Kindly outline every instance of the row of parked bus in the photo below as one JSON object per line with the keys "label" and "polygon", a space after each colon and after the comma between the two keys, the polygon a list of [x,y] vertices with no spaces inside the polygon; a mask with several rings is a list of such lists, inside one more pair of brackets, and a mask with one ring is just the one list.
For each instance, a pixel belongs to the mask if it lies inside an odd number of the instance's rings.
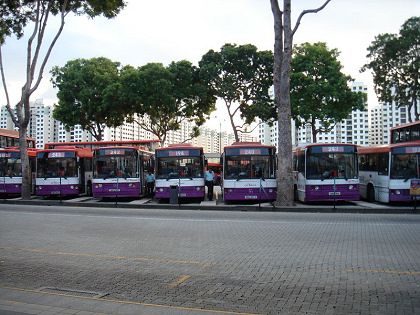
{"label": "row of parked bus", "polygon": [[[28,152],[33,172],[33,192],[39,196],[88,194],[98,198],[113,197],[128,197],[139,198],[143,196],[145,191],[144,177],[149,169],[155,172],[155,198],[160,199],[170,199],[171,188],[175,187],[179,198],[205,198],[204,173],[207,165],[202,148],[184,144],[171,145],[165,148],[156,148],[159,141],[129,141],[127,142],[105,142],[59,143],[46,144],[43,150],[31,148]],[[310,144],[297,146],[293,152],[294,192],[295,199],[305,202],[322,201],[348,201],[357,200],[361,197],[370,201],[391,202],[411,201],[410,189],[411,179],[420,179],[419,168],[420,140],[415,137],[415,132],[420,132],[417,128],[408,142],[397,141],[393,144],[376,147],[361,147],[350,144]],[[220,163],[221,172],[220,177],[223,199],[227,201],[240,200],[276,200],[277,188],[276,176],[277,164],[276,151],[274,146],[263,145],[258,142],[238,143],[224,148]],[[20,154],[17,146],[0,150],[0,193],[20,193],[21,180],[20,173]]]}

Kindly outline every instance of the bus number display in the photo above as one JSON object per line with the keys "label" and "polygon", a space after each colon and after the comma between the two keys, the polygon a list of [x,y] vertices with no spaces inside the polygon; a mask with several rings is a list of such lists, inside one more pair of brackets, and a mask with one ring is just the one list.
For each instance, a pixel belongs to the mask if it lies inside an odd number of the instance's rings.
{"label": "bus number display", "polygon": [[406,153],[408,154],[412,153],[410,154],[420,153],[420,147],[407,147],[406,149]]}
{"label": "bus number display", "polygon": [[261,155],[261,150],[259,149],[240,149],[240,155]]}
{"label": "bus number display", "polygon": [[0,158],[10,158],[11,156],[11,154],[9,153],[4,152],[0,152]]}
{"label": "bus number display", "polygon": [[48,158],[64,158],[65,156],[65,152],[49,152],[48,154]]}
{"label": "bus number display", "polygon": [[169,151],[169,156],[189,156],[189,151],[187,150],[178,150],[174,151]]}
{"label": "bus number display", "polygon": [[340,152],[344,152],[344,147],[340,146],[332,146],[330,147],[324,147],[322,148],[322,152],[331,153]]}
{"label": "bus number display", "polygon": [[113,149],[111,150],[105,150],[105,155],[124,155],[125,151],[123,150],[117,149]]}

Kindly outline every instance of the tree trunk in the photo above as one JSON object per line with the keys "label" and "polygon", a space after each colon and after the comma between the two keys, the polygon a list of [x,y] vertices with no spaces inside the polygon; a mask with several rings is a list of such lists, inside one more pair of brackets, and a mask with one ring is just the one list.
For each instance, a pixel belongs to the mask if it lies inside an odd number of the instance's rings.
{"label": "tree trunk", "polygon": [[284,26],[281,18],[283,14],[279,9],[277,0],[271,0],[271,4],[275,23],[274,28],[275,32],[274,55],[274,90],[275,98],[278,110],[278,159],[277,182],[277,198],[275,204],[277,206],[294,206],[293,195],[292,151],[291,130],[291,117],[290,94],[290,79],[292,44],[291,19],[291,12],[290,0],[284,1],[285,5],[284,10]]}
{"label": "tree trunk", "polygon": [[21,154],[22,177],[22,187],[21,198],[24,200],[31,200],[31,187],[32,189],[31,180],[31,171],[28,154],[27,145],[27,124],[25,127],[21,126],[19,129],[20,155]]}

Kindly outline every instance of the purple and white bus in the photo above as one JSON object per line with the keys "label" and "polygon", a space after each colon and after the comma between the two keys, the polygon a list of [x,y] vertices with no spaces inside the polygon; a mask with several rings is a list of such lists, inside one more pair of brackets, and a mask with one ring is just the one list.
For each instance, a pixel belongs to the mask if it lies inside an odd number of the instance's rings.
{"label": "purple and white bus", "polygon": [[63,195],[73,195],[86,194],[91,195],[92,187],[92,151],[88,148],[81,148],[74,146],[67,146],[59,147],[53,149],[39,150],[37,154],[37,162],[36,195],[42,196]]}
{"label": "purple and white bus", "polygon": [[225,201],[236,200],[275,200],[277,188],[276,177],[276,148],[272,146],[263,145],[259,142],[235,142],[230,146],[226,146],[222,155],[223,169],[222,187],[223,197]]}
{"label": "purple and white bus", "polygon": [[179,198],[199,198],[204,200],[205,193],[204,170],[204,155],[202,147],[195,147],[189,144],[172,144],[165,148],[155,149],[156,167],[155,174],[156,178],[155,185],[155,197],[159,199],[170,199],[171,189],[177,189]]}
{"label": "purple and white bus", "polygon": [[358,146],[350,144],[338,143],[340,144],[307,144],[296,147],[293,152],[294,186],[294,198],[303,202],[326,201],[350,201],[359,200],[358,153]]}
{"label": "purple and white bus", "polygon": [[93,150],[93,196],[96,198],[103,198],[126,197],[140,198],[144,193],[144,179],[145,173],[153,168],[152,161],[153,153],[149,151],[143,150],[136,146],[115,146],[98,148]]}
{"label": "purple and white bus", "polygon": [[413,141],[405,143],[394,144],[372,147],[363,147],[359,149],[360,185],[360,193],[361,197],[370,201],[377,201],[385,203],[392,202],[408,202],[412,200],[412,196],[410,195],[411,181],[413,178],[417,181],[420,177],[420,141]]}
{"label": "purple and white bus", "polygon": [[[18,147],[7,147],[9,148],[0,149],[0,194],[11,195],[17,194],[21,194],[22,182],[22,166],[20,150]],[[36,154],[38,150],[34,148],[28,148],[29,165],[31,174],[31,192],[34,193],[35,177],[35,168]]]}

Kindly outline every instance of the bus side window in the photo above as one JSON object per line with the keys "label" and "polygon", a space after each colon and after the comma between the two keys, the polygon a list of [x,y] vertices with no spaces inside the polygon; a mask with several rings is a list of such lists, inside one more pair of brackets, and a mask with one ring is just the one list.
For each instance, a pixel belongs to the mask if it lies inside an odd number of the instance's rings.
{"label": "bus side window", "polygon": [[378,155],[378,174],[381,175],[388,175],[389,165],[389,157],[388,153],[383,153]]}

